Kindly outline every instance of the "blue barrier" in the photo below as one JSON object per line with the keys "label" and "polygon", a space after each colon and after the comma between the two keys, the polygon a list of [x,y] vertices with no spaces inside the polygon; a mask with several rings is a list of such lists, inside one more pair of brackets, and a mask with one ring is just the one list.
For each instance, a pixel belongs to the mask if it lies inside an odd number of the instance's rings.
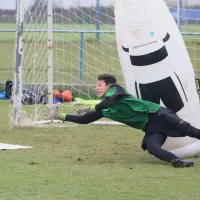
{"label": "blue barrier", "polygon": [[[182,8],[180,12],[181,12],[180,15],[181,21],[184,22],[188,22],[192,23],[196,22],[200,22],[200,9],[186,9]],[[177,15],[178,9],[176,8],[171,8],[170,11],[175,20],[177,21],[178,13]]]}

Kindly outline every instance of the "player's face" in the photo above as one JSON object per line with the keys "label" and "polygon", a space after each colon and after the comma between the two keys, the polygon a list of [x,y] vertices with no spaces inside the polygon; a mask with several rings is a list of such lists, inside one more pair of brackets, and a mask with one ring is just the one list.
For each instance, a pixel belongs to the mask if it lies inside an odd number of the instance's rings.
{"label": "player's face", "polygon": [[96,90],[99,97],[104,97],[108,90],[110,86],[110,83],[109,85],[105,85],[107,84],[102,80],[98,80],[97,83]]}

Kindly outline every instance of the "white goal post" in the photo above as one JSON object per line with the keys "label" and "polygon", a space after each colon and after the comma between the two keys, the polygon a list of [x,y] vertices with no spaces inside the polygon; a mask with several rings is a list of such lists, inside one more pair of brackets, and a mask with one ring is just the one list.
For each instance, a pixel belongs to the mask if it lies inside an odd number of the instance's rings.
{"label": "white goal post", "polygon": [[[30,1],[24,0],[17,0],[17,26],[15,56],[14,79],[14,85],[12,99],[12,107],[10,113],[11,122],[13,126],[33,126],[37,122],[43,120],[43,114],[44,104],[48,103],[52,104],[59,101],[55,93],[59,91],[63,91],[70,90],[74,98],[81,98],[87,100],[97,99],[95,91],[96,78],[101,73],[110,73],[116,76],[120,84],[125,85],[118,56],[115,35],[115,31],[114,6],[113,1],[103,0],[89,0],[81,1],[73,0],[69,1],[61,0],[34,0]],[[193,64],[198,75],[200,64],[199,50],[200,38],[200,23],[199,19],[196,15],[196,4],[187,5],[187,1],[181,1],[183,4],[170,5],[171,11],[183,33]],[[64,112],[75,113],[77,108],[73,103],[75,101],[67,101],[60,107]]]}

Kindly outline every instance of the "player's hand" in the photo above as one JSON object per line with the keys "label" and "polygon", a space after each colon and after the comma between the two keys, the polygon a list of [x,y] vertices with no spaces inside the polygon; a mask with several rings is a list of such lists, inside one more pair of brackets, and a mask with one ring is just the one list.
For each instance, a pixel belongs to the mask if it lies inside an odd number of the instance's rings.
{"label": "player's hand", "polygon": [[58,111],[58,105],[46,105],[44,112],[44,114],[45,120],[49,120],[58,119],[60,118],[60,113]]}
{"label": "player's hand", "polygon": [[90,107],[88,106],[84,106],[86,107],[83,107],[77,110],[77,114],[80,115],[82,115],[86,113],[90,112]]}

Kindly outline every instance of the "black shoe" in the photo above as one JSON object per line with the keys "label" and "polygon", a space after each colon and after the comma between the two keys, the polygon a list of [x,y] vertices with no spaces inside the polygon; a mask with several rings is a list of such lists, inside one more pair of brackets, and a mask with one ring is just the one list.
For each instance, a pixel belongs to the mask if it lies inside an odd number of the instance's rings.
{"label": "black shoe", "polygon": [[185,160],[177,159],[172,161],[172,165],[177,168],[189,167],[193,167],[194,165],[193,161],[189,160]]}

